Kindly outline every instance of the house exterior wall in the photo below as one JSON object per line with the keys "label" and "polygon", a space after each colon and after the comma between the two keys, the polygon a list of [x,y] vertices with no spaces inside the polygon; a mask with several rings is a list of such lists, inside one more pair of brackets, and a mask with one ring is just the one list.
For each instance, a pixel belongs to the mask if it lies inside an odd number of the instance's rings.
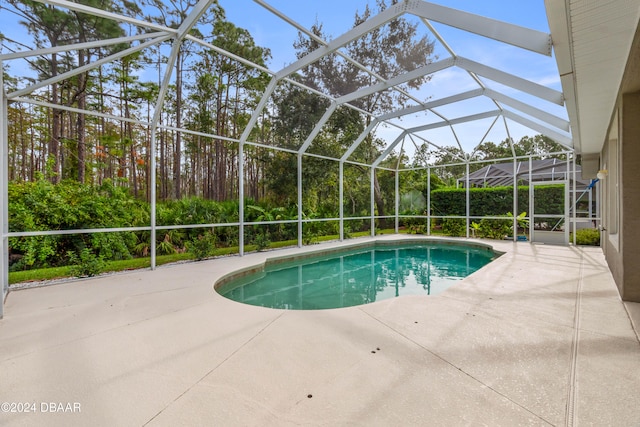
{"label": "house exterior wall", "polygon": [[634,93],[624,94],[622,98],[621,143],[621,187],[620,191],[621,197],[621,230],[623,238],[623,250],[622,255],[624,268],[621,292],[623,299],[629,301],[640,302],[640,91]]}
{"label": "house exterior wall", "polygon": [[600,169],[608,170],[608,175],[606,179],[600,181],[602,194],[601,205],[602,224],[603,230],[601,234],[601,246],[605,254],[606,259],[615,281],[622,294],[623,275],[624,271],[621,241],[621,237],[617,230],[616,223],[616,217],[619,217],[619,206],[616,189],[619,179],[615,164],[619,160],[618,119],[618,112],[616,111],[614,118],[610,126],[607,139],[603,147],[600,158]]}
{"label": "house exterior wall", "polygon": [[[627,72],[632,70],[634,74],[626,76],[609,129],[608,137],[601,153],[601,168],[607,168],[609,173],[602,186],[603,196],[602,213],[604,230],[602,236],[602,245],[606,258],[623,300],[636,302],[640,302],[640,89],[640,77],[635,71],[635,66],[629,66]],[[637,58],[640,54],[640,43],[634,43],[630,58]]]}

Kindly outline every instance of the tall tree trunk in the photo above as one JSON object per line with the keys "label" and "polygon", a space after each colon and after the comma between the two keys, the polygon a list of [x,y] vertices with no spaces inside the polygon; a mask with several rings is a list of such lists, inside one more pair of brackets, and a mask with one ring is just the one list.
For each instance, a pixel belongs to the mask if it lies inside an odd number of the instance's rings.
{"label": "tall tree trunk", "polygon": [[[62,111],[58,109],[54,108],[52,112],[52,123],[51,134],[49,140],[47,162],[52,162],[46,166],[51,168],[51,174],[48,179],[54,184],[59,182],[59,172],[60,168],[59,161],[59,144],[62,128]],[[58,83],[51,84],[51,104],[58,105],[60,101],[58,91]],[[57,55],[54,53],[51,60],[52,72],[52,77],[57,76]]]}
{"label": "tall tree trunk", "polygon": [[[134,197],[137,198],[138,196],[138,191],[137,166],[138,156],[136,151],[134,142],[133,137],[133,126],[131,122],[127,122],[127,136],[130,142],[130,156],[131,168],[130,172],[131,176],[131,183],[133,191]],[[128,105],[127,108],[127,114],[129,114],[128,111]]]}
{"label": "tall tree trunk", "polygon": [[[174,196],[176,200],[181,199],[181,155],[182,151],[181,132],[177,131],[175,141],[173,178],[174,182]],[[176,61],[176,128],[180,129],[181,127],[182,88],[182,51],[179,49]]]}
{"label": "tall tree trunk", "polygon": [[[138,198],[138,191],[137,178],[136,163],[138,160],[133,135],[133,124],[128,121],[124,122],[125,130],[124,134],[126,142],[129,144],[130,168],[131,183],[133,191],[134,197]],[[131,115],[129,101],[129,90],[128,86],[129,70],[129,65],[128,61],[122,61],[123,79],[123,92],[122,92],[124,99],[124,114],[125,118],[130,119]],[[125,152],[123,150],[123,158]],[[124,166],[126,169],[126,164]]]}
{"label": "tall tree trunk", "polygon": [[[222,140],[216,138],[215,143],[215,180],[214,184],[215,188],[215,194],[214,196],[216,201],[221,201],[225,200],[224,195],[224,189],[226,174],[226,166],[224,156],[224,144]],[[217,135],[224,136],[226,113],[226,98],[224,104],[222,98],[224,85],[222,75],[218,80],[218,87],[216,101],[216,128],[215,130]]]}
{"label": "tall tree trunk", "polygon": [[19,113],[20,114],[21,148],[21,179],[26,182],[28,170],[27,167],[27,138],[25,138],[25,123],[24,116],[25,112],[21,107]]}
{"label": "tall tree trunk", "polygon": [[[146,134],[145,153],[144,157],[145,161],[145,186],[146,196],[145,200],[150,203],[151,197],[151,173],[150,169],[151,165],[151,157],[156,155],[155,151],[155,147],[151,147],[151,130],[149,126],[147,126],[146,129],[147,130]],[[147,123],[150,123],[151,119],[151,113],[150,115],[151,107],[151,100],[147,98]]]}
{"label": "tall tree trunk", "polygon": [[[103,70],[102,66],[98,67],[98,71],[99,93],[99,104],[100,112],[103,113],[105,112],[104,85],[103,74]],[[96,144],[101,146],[103,142],[103,138],[105,134],[106,120],[104,116],[100,116],[100,124],[98,134],[98,138],[99,144]],[[98,185],[102,185],[103,180],[104,176],[104,172],[101,168],[96,171],[98,180]],[[97,146],[96,148],[96,158],[98,153]],[[99,53],[100,60],[103,54]],[[96,164],[100,163],[97,160]]]}
{"label": "tall tree trunk", "polygon": [[[78,165],[77,178],[80,183],[85,183],[85,178],[86,141],[85,140],[86,132],[85,128],[86,122],[84,114],[80,113],[77,117],[76,127],[77,143],[77,155]],[[87,73],[81,73],[78,77],[78,107],[81,111],[86,109],[86,93]],[[79,67],[85,66],[85,53],[87,56],[87,61],[89,60],[88,51],[79,50],[78,55],[78,63]]]}
{"label": "tall tree trunk", "polygon": [[33,127],[33,119],[30,122],[31,131],[30,132],[30,157],[29,180],[34,182],[35,170],[36,166],[35,151],[35,131]]}
{"label": "tall tree trunk", "polygon": [[165,146],[165,131],[160,129],[160,177],[161,189],[160,194],[161,200],[166,200],[167,193],[166,188],[166,171]]}
{"label": "tall tree trunk", "polygon": [[205,197],[208,199],[213,199],[213,172],[214,172],[213,168],[213,164],[214,160],[211,153],[214,153],[215,147],[211,147],[210,141],[206,141],[207,145],[209,145],[209,149],[207,150],[206,163],[205,186]]}

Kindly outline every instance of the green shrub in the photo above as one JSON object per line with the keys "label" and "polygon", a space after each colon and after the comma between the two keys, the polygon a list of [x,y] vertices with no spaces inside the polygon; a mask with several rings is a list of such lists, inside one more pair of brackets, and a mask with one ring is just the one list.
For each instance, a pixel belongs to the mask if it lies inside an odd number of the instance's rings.
{"label": "green shrub", "polygon": [[[105,180],[101,186],[84,185],[74,181],[64,181],[55,185],[44,180],[31,182],[9,182],[9,213],[10,231],[27,231],[60,230],[136,226],[149,223],[148,206],[134,199],[127,190],[110,180]],[[21,268],[35,268],[64,265],[68,258],[59,255],[71,252],[81,255],[83,248],[89,248],[90,252],[99,255],[104,259],[129,259],[136,243],[136,234],[130,232],[104,233],[29,237],[10,238],[11,253],[16,256],[21,256]]]}
{"label": "green shrub", "polygon": [[418,224],[411,226],[409,230],[411,234],[427,234],[428,231],[427,226],[425,223],[421,223],[423,224]]}
{"label": "green shrub", "polygon": [[177,251],[173,241],[172,240],[172,236],[170,232],[165,232],[164,237],[162,237],[162,233],[159,233],[158,238],[159,240],[156,245],[156,253],[160,255],[166,255],[175,254]]}
{"label": "green shrub", "polygon": [[257,247],[257,251],[261,251],[270,247],[271,241],[267,232],[261,232],[263,233],[259,233],[254,237],[253,242]]}
{"label": "green shrub", "polygon": [[479,237],[484,237],[492,239],[496,239],[501,240],[506,236],[510,234],[513,227],[513,220],[508,218],[502,219],[487,219],[485,218],[480,221],[477,228],[476,235]]}
{"label": "green shrub", "polygon": [[195,239],[187,243],[187,248],[188,252],[194,255],[197,260],[201,260],[206,258],[211,255],[211,254],[216,247],[217,237],[214,233],[208,231],[201,235],[200,235]]}
{"label": "green shrub", "polygon": [[442,221],[442,232],[446,235],[457,237],[462,237],[466,236],[466,219],[462,218],[444,218]]}
{"label": "green shrub", "polygon": [[600,246],[600,231],[596,229],[580,229],[576,231],[576,245],[583,245]]}
{"label": "green shrub", "polygon": [[79,256],[75,251],[70,251],[67,253],[71,266],[69,270],[70,274],[76,277],[91,277],[99,274],[104,270],[106,263],[102,256],[97,256],[87,248],[80,249]]}
{"label": "green shrub", "polygon": [[404,227],[408,233],[413,234],[427,234],[427,227],[426,223],[427,223],[426,219],[422,218],[401,218],[401,227]]}
{"label": "green shrub", "polygon": [[[319,236],[317,233],[310,231],[305,231],[307,230],[303,231],[303,244],[306,245],[316,244],[319,243]],[[345,238],[349,238],[346,235],[345,236]]]}

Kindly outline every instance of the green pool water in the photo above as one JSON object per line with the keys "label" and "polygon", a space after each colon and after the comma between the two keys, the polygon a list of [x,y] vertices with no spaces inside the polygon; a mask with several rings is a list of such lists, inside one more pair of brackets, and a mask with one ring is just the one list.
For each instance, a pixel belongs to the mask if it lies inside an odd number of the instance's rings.
{"label": "green pool water", "polygon": [[307,310],[338,308],[360,305],[404,295],[434,295],[443,291],[460,280],[481,268],[495,258],[496,253],[488,248],[454,244],[420,243],[368,247],[333,253],[329,255],[309,257],[293,262],[282,262],[267,265],[263,271],[235,279],[218,288],[218,292],[225,297],[235,301],[253,305],[280,309]]}

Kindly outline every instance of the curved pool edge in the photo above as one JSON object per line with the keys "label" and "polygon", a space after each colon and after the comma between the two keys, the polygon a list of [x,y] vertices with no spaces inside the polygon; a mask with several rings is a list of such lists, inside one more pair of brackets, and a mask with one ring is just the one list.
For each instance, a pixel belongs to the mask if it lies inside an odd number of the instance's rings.
{"label": "curved pool edge", "polygon": [[216,294],[221,297],[226,298],[217,291],[222,287],[232,281],[251,274],[263,271],[269,266],[281,263],[296,261],[303,259],[321,256],[326,256],[341,251],[373,247],[381,247],[395,245],[405,243],[436,243],[457,246],[468,246],[492,251],[496,254],[492,261],[502,256],[505,252],[497,250],[493,245],[478,241],[473,240],[427,236],[421,236],[391,237],[387,236],[377,236],[364,241],[343,243],[331,247],[317,248],[310,247],[294,248],[303,251],[299,253],[271,256],[254,264],[248,265],[225,274],[219,277],[213,284],[213,289]]}

